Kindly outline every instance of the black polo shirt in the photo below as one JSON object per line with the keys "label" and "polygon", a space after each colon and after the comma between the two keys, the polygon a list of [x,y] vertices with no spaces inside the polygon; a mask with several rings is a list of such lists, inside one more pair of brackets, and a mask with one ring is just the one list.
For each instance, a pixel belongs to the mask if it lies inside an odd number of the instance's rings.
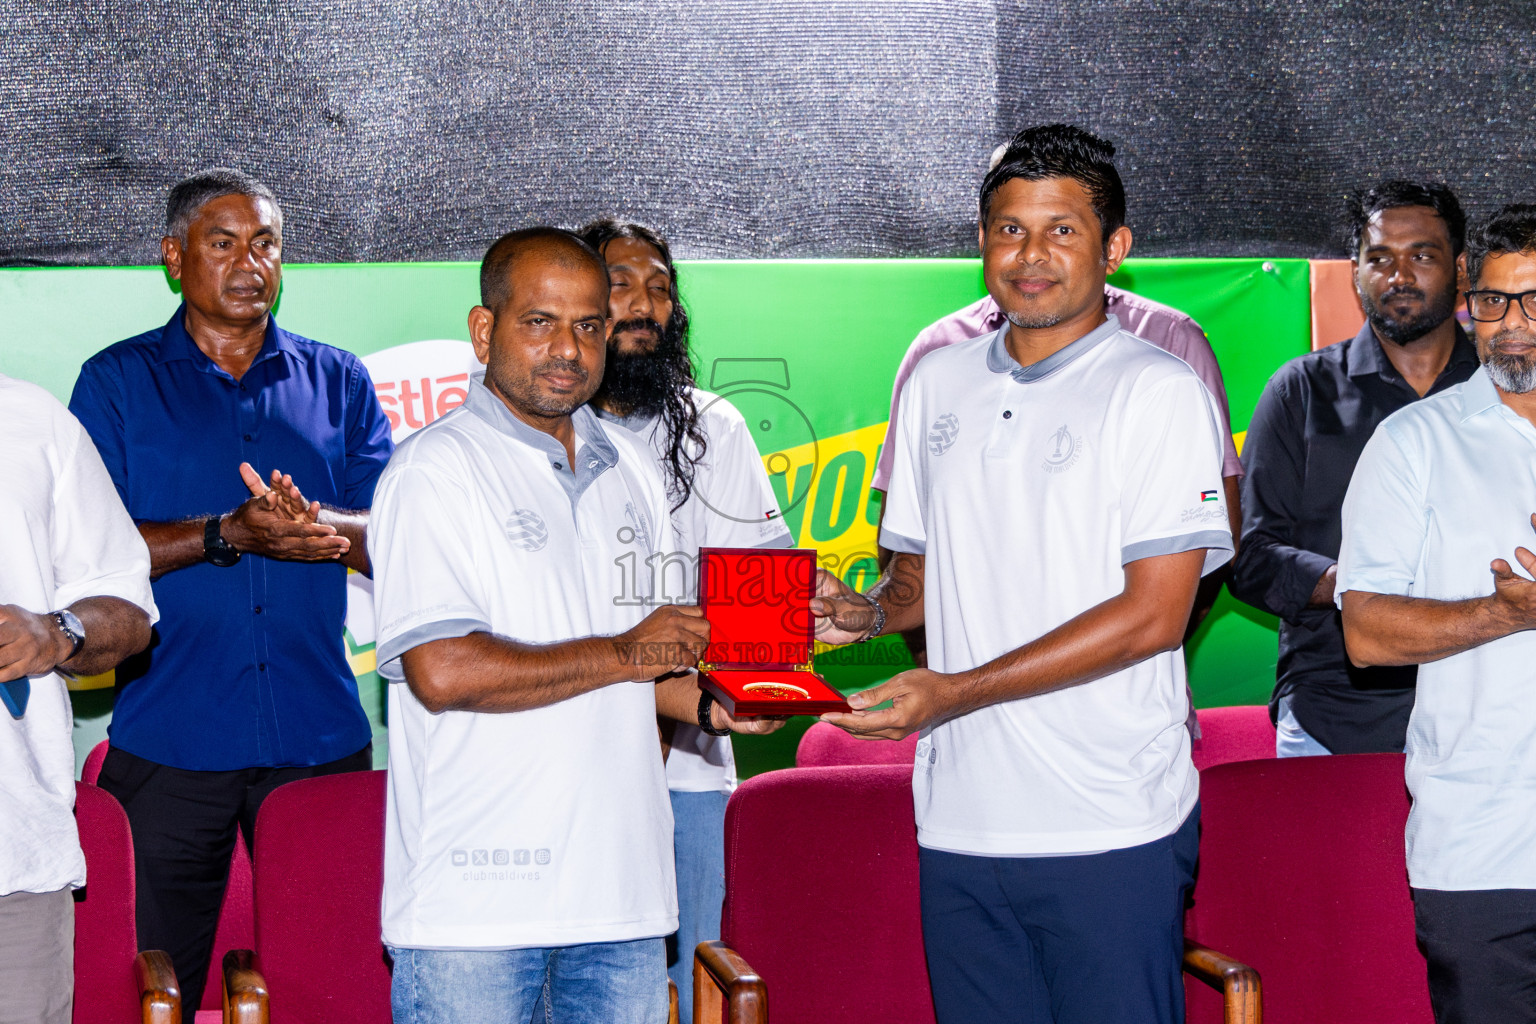
{"label": "black polo shirt", "polygon": [[[1274,716],[1280,698],[1289,694],[1293,715],[1309,734],[1337,754],[1403,750],[1417,667],[1355,668],[1346,655],[1339,612],[1333,607],[1306,607],[1319,577],[1338,560],[1341,538],[1341,507],[1354,467],[1368,439],[1382,420],[1420,397],[1393,367],[1368,323],[1354,338],[1287,362],[1269,381],[1256,407],[1243,447],[1242,536],[1229,587],[1237,598],[1280,617],[1277,682],[1270,704]],[[1468,379],[1479,365],[1473,344],[1459,327],[1453,353],[1428,394],[1434,394]]]}

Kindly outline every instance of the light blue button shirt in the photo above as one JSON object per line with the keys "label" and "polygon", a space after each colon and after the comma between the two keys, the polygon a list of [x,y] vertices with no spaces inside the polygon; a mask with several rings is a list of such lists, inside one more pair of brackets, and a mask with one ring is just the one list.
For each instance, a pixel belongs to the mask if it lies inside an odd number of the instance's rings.
{"label": "light blue button shirt", "polygon": [[[1536,510],[1536,428],[1505,405],[1482,368],[1465,383],[1406,407],[1385,420],[1366,444],[1343,505],[1343,532],[1336,601],[1350,590],[1452,601],[1492,594],[1491,560],[1502,557],[1517,567],[1515,547],[1536,548],[1530,517]],[[1536,633],[1527,630],[1421,667],[1407,739],[1407,783],[1414,800],[1406,835],[1410,882],[1414,887],[1444,890],[1536,889]]]}

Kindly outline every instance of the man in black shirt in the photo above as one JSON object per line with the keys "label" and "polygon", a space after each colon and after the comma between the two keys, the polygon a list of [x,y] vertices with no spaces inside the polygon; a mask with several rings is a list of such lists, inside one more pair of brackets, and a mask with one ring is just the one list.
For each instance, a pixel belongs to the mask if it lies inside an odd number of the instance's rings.
{"label": "man in black shirt", "polygon": [[1355,465],[1375,427],[1390,414],[1418,399],[1465,381],[1479,366],[1475,349],[1454,318],[1466,215],[1447,186],[1393,180],[1351,196],[1348,213],[1356,286],[1368,320],[1356,337],[1287,362],[1269,381],[1253,415],[1243,449],[1242,535],[1229,586],[1236,597],[1281,618],[1276,686],[1271,701],[1279,755],[1403,751],[1409,714],[1413,706],[1416,666],[1357,669],[1348,659],[1333,595],[1341,532],[1340,508]]}

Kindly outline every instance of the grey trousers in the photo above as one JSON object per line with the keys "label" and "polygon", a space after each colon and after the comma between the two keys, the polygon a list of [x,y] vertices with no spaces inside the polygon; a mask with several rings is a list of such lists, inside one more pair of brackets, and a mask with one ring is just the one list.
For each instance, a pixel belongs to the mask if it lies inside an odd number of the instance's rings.
{"label": "grey trousers", "polygon": [[17,893],[0,897],[0,1024],[71,1024],[73,988],[74,902],[69,888],[47,893]]}

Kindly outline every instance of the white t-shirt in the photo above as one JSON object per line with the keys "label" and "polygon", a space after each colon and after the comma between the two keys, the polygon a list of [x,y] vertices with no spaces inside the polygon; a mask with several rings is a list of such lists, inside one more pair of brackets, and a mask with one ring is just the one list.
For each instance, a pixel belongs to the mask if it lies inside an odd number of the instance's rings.
{"label": "white t-shirt", "polygon": [[[500,949],[622,941],[668,934],[677,927],[671,816],[657,734],[654,684],[644,681],[610,685],[555,704],[518,713],[427,712],[405,684],[389,686],[389,787],[382,917],[384,942],[409,948]],[[477,376],[464,405],[407,439],[396,451],[377,486],[367,540],[375,574],[379,673],[393,683],[402,683],[401,653],[432,640],[488,632],[533,645],[622,633],[645,616],[653,599],[644,560],[673,545],[661,477],[644,440],[620,427],[602,425],[586,407],[572,416],[579,443],[575,475],[560,444],[516,419]]]}
{"label": "white t-shirt", "polygon": [[[1230,559],[1232,546],[1222,488],[1221,422],[1217,406],[1198,377],[1183,361],[1124,331],[1112,315],[1105,324],[1043,361],[1021,368],[1005,350],[1006,329],[935,352],[921,360],[904,392],[881,542],[889,550],[925,554],[925,612],[930,666],[941,673],[968,670],[1014,650],[1124,591],[1123,564],[1150,556],[1207,548],[1204,573]],[[1197,775],[1190,760],[1183,653],[1176,649],[1092,682],[987,707],[926,730],[917,747],[914,793],[921,846],[990,857],[1089,853],[1144,844],[1174,833],[1197,801]]]}
{"label": "white t-shirt", "polygon": [[[0,550],[0,604],[16,605],[42,615],[89,597],[117,597],[143,608],[154,622],[157,616],[149,582],[149,551],[125,509],[97,451],[78,421],[44,389],[0,374]],[[75,797],[71,707],[64,680],[56,673],[30,678],[30,698],[19,720],[0,704],[0,896],[18,892],[49,892],[85,884],[85,864],[72,811]]]}
{"label": "white t-shirt", "polygon": [[[690,498],[670,514],[680,558],[668,559],[658,582],[662,602],[692,604],[697,600],[697,566],[700,547],[793,547],[794,541],[780,516],[777,502],[752,435],[742,415],[727,399],[695,388],[689,392],[699,412],[699,426],[707,441],[704,458],[696,464]],[[666,765],[668,788],[677,792],[731,792],[737,783],[730,737],[713,737],[695,726],[677,723]],[[660,465],[667,456],[667,437],[659,416],[614,418],[600,412],[600,416],[623,424],[648,439]]]}
{"label": "white t-shirt", "polygon": [[[1344,501],[1336,602],[1350,590],[1451,601],[1490,595],[1494,588],[1489,563],[1500,557],[1527,578],[1514,555],[1515,547],[1534,547],[1530,516],[1536,509],[1536,428],[1505,405],[1481,368],[1468,381],[1406,407],[1383,421],[1363,450]],[[1525,630],[1419,667],[1415,702],[1408,728],[1406,781],[1413,800],[1406,832],[1408,874],[1413,887],[1445,890],[1536,889],[1536,633]]]}

